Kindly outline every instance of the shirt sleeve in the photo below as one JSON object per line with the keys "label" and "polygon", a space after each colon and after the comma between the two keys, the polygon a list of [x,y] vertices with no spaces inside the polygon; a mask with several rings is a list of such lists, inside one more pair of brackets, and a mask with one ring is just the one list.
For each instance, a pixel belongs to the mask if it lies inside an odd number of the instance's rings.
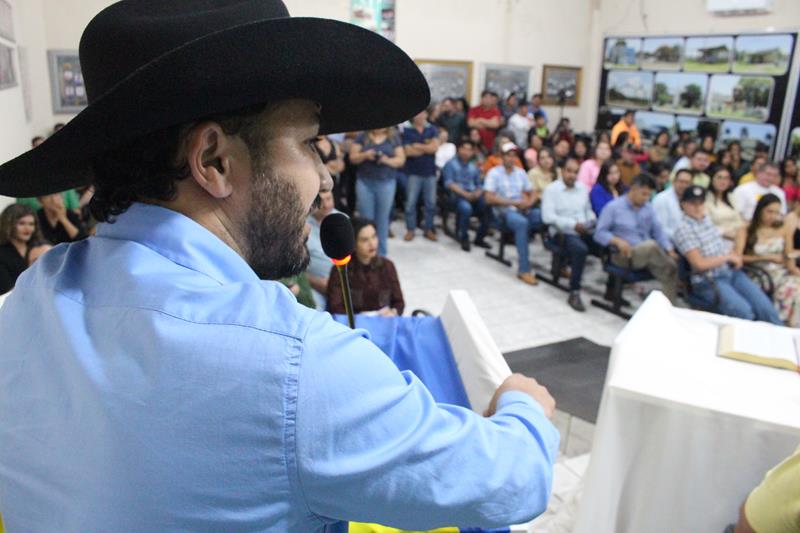
{"label": "shirt sleeve", "polygon": [[402,144],[403,146],[411,144],[414,142],[411,135],[411,129],[409,128],[405,128],[402,133],[402,138],[401,136]]}
{"label": "shirt sleeve", "polygon": [[443,184],[445,188],[448,188],[451,183],[456,183],[456,171],[455,164],[453,164],[451,159],[451,162],[449,162],[444,166],[442,170]]}
{"label": "shirt sleeve", "polygon": [[795,533],[800,530],[800,447],[793,455],[784,461],[768,473],[763,481],[748,497],[745,504],[745,512],[748,522],[755,531],[775,533]]}
{"label": "shirt sleeve", "polygon": [[487,419],[465,408],[436,403],[428,390],[411,371],[400,372],[386,355],[360,334],[333,322],[325,315],[318,315],[311,324],[299,373],[296,424],[296,446],[297,476],[309,511],[324,520],[347,520],[378,523],[409,530],[425,530],[446,525],[481,527],[500,527],[528,521],[546,509],[552,481],[552,468],[558,447],[558,433],[535,401],[521,392],[508,392],[499,399],[497,414]]}
{"label": "shirt sleeve", "polygon": [[698,238],[696,237],[695,232],[689,231],[688,226],[683,222],[675,231],[673,235],[673,241],[679,253],[684,256],[691,250],[695,249],[702,250],[701,244]]}
{"label": "shirt sleeve", "polygon": [[385,258],[388,279],[391,289],[390,307],[397,310],[398,315],[402,315],[405,307],[403,293],[399,282],[399,278],[394,263]]}
{"label": "shirt sleeve", "polygon": [[[656,221],[669,239],[670,236],[669,225],[671,218],[670,210],[665,197],[660,192],[652,202],[655,217],[654,224]],[[673,194],[670,190],[666,190],[671,194]]]}
{"label": "shirt sleeve", "polygon": [[496,173],[491,170],[486,174],[484,182],[484,190],[491,192],[497,192],[497,186]]}
{"label": "shirt sleeve", "polygon": [[655,215],[655,211],[653,209],[651,220],[651,230],[652,236],[664,250],[668,251],[673,249],[673,246],[667,233],[664,228]]}
{"label": "shirt sleeve", "polygon": [[561,232],[569,231],[573,229],[575,225],[573,221],[567,218],[558,215],[555,208],[555,200],[553,195],[556,193],[554,187],[558,182],[547,186],[543,192],[541,205],[542,213],[542,219],[545,224],[553,225]]}
{"label": "shirt sleeve", "polygon": [[615,214],[615,205],[612,203],[608,203],[602,211],[600,215],[596,229],[593,236],[594,240],[599,244],[603,246],[608,246],[614,236],[611,231]]}
{"label": "shirt sleeve", "polygon": [[80,216],[74,212],[69,209],[66,214],[69,221],[78,229],[78,234],[71,240],[74,242],[86,238],[88,234],[85,226],[81,220]]}

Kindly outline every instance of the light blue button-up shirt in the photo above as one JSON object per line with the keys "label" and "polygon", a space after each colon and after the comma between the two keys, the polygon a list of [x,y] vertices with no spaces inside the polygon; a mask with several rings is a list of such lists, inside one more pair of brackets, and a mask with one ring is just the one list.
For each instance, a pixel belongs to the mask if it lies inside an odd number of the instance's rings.
{"label": "light blue button-up shirt", "polygon": [[526,521],[546,509],[559,435],[532,398],[516,391],[502,395],[496,416],[483,418],[463,408],[437,403],[413,373],[401,372],[364,336],[296,303],[290,291],[277,282],[261,281],[234,251],[194,221],[164,208],[135,204],[113,224],[100,224],[97,237],[52,249],[21,277],[0,313],[0,509],[9,531],[89,532],[94,531],[345,531],[342,519],[382,523],[412,530],[444,525],[493,527]]}
{"label": "light blue button-up shirt", "polygon": [[638,208],[633,205],[626,194],[607,204],[600,215],[594,235],[594,240],[603,246],[608,246],[612,238],[616,236],[628,242],[631,246],[635,246],[647,240],[654,239],[664,250],[672,250],[672,244],[661,227],[656,217],[655,212],[650,202],[646,203]]}

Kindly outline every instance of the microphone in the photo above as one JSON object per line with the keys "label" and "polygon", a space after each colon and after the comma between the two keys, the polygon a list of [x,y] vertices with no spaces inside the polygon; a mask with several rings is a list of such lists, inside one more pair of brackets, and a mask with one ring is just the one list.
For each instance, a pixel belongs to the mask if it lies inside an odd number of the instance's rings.
{"label": "microphone", "polygon": [[355,247],[355,238],[352,225],[348,216],[342,213],[332,213],[324,218],[320,226],[320,234],[321,244],[324,252],[332,261],[336,268],[339,275],[343,294],[343,300],[350,328],[354,330],[355,326],[349,280],[347,273],[347,266],[351,260],[353,251]]}

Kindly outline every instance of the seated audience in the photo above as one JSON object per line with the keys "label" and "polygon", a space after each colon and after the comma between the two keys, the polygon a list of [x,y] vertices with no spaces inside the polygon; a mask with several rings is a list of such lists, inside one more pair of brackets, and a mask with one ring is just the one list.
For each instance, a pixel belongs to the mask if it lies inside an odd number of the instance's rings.
{"label": "seated audience", "polygon": [[780,318],[767,295],[741,270],[743,262],[741,255],[730,251],[730,247],[724,242],[718,230],[705,213],[706,189],[695,185],[686,188],[681,198],[682,219],[673,236],[673,241],[678,251],[685,257],[691,268],[691,282],[693,293],[709,305],[715,305],[713,312],[744,319],[764,321],[776,324],[781,324]]}
{"label": "seated audience", "polygon": [[650,165],[657,163],[664,164],[669,160],[669,145],[670,137],[668,131],[660,131],[656,137],[654,143],[647,152]]}
{"label": "seated audience", "polygon": [[529,112],[533,117],[537,112],[541,113],[546,124],[549,120],[546,112],[542,106],[542,95],[539,93],[537,93],[532,96],[529,108]]}
{"label": "seated audience", "polygon": [[469,221],[473,214],[480,218],[480,226],[475,239],[475,245],[481,247],[488,247],[484,240],[488,230],[489,220],[489,213],[483,193],[479,169],[471,162],[475,148],[472,142],[466,139],[461,139],[458,144],[457,155],[446,164],[443,170],[443,186],[450,191],[451,203],[456,212],[458,237],[464,251],[470,251],[470,242],[468,237]]}
{"label": "seated audience", "polygon": [[508,128],[514,136],[514,140],[520,147],[524,149],[528,147],[528,133],[532,128],[534,123],[528,114],[528,103],[523,101],[519,103],[515,113],[508,118]]}
{"label": "seated audience", "polygon": [[552,143],[556,143],[561,139],[567,140],[571,147],[573,146],[575,141],[575,137],[572,131],[569,117],[561,117],[555,130],[551,136]]}
{"label": "seated audience", "polygon": [[606,205],[623,194],[626,190],[621,181],[621,176],[619,168],[616,162],[612,160],[607,160],[601,167],[597,181],[590,192],[590,200],[593,211],[598,217]]}
{"label": "seated audience", "polygon": [[584,137],[577,137],[573,145],[571,156],[580,164],[581,164],[589,158],[590,150],[590,144],[588,139]]}
{"label": "seated audience", "polygon": [[800,533],[800,446],[793,454],[767,473],[762,481],[748,496],[740,509],[739,520],[732,533]]}
{"label": "seated audience", "polygon": [[690,168],[691,164],[691,159],[694,154],[699,148],[698,144],[690,138],[689,138],[684,141],[680,142],[676,149],[675,159],[676,161],[672,169],[672,177],[679,170],[685,168]]}
{"label": "seated audience", "polygon": [[525,150],[524,155],[525,168],[529,169],[529,170],[537,166],[537,156],[539,151],[544,147],[543,138],[536,135],[535,130],[531,129],[528,133],[527,140],[528,138],[528,148]]}
{"label": "seated audience", "polygon": [[468,135],[468,139],[472,142],[475,147],[475,154],[473,161],[479,169],[482,168],[489,153],[483,145],[479,131],[477,128],[470,128]]}
{"label": "seated audience", "polygon": [[611,145],[617,145],[618,137],[623,133],[627,133],[627,142],[633,144],[636,149],[641,149],[641,138],[637,127],[635,124],[634,110],[627,110],[616,124],[612,128],[610,141]]}
{"label": "seated audience", "polygon": [[73,242],[85,238],[87,234],[79,215],[65,207],[62,194],[56,193],[37,198],[43,207],[37,213],[39,228],[44,239],[54,245],[66,242]]}
{"label": "seated audience", "polygon": [[577,179],[587,190],[591,190],[597,181],[601,167],[606,161],[610,160],[612,155],[610,146],[604,142],[598,142],[595,148],[592,158],[583,161],[580,165]]}
{"label": "seated audience", "polygon": [[637,154],[632,145],[626,143],[620,152],[620,157],[617,161],[620,171],[621,181],[625,187],[630,187],[633,179],[641,173],[641,167],[637,160]]}
{"label": "seated audience", "polygon": [[449,140],[449,135],[447,130],[441,127],[438,131],[438,135],[439,147],[436,152],[435,157],[435,163],[437,170],[441,171],[448,162],[455,157],[457,149],[455,144]]}
{"label": "seated audience", "polygon": [[296,298],[299,304],[303,305],[311,309],[316,309],[316,303],[310,283],[306,273],[302,272],[303,273],[286,278],[280,280],[292,293]]}
{"label": "seated audience", "polygon": [[746,184],[751,182],[756,181],[756,169],[765,163],[769,161],[768,156],[764,155],[755,156],[745,172],[740,176],[737,182],[737,186]]}
{"label": "seated audience", "polygon": [[512,143],[506,143],[501,148],[503,156],[503,164],[494,168],[487,174],[484,184],[487,203],[494,208],[502,227],[514,233],[515,243],[519,259],[518,278],[525,283],[531,285],[537,285],[538,281],[531,271],[531,266],[529,260],[529,237],[531,230],[538,228],[541,223],[541,214],[539,210],[533,208],[534,202],[531,185],[525,172],[521,169],[515,166],[515,162],[517,147]]}
{"label": "seated audience", "polygon": [[549,129],[547,123],[546,115],[542,111],[538,111],[533,113],[533,124],[532,128],[536,135],[546,140],[549,136]]}
{"label": "seated audience", "polygon": [[13,289],[19,275],[50,247],[43,240],[39,231],[37,218],[31,208],[25,205],[13,204],[6,207],[0,215],[0,294],[6,293]]}
{"label": "seated audience", "polygon": [[349,158],[351,164],[356,166],[356,196],[357,210],[361,216],[375,221],[378,233],[380,253],[386,255],[388,248],[389,228],[391,212],[394,205],[397,182],[396,173],[405,163],[405,153],[395,128],[383,128],[371,130],[357,136],[350,149]]}
{"label": "seated audience", "polygon": [[563,250],[571,269],[570,275],[568,305],[577,311],[584,312],[585,307],[581,299],[581,282],[587,255],[594,246],[592,234],[596,220],[589,201],[588,189],[577,180],[579,165],[575,158],[569,157],[565,163],[561,173],[561,178],[545,188],[542,198],[542,220],[563,235]]}
{"label": "seated audience", "polygon": [[[511,133],[507,130],[503,130],[497,134],[495,147],[493,153],[486,158],[481,169],[482,176],[486,176],[490,170],[503,164],[503,156],[501,147],[507,144],[513,144]],[[520,169],[524,169],[524,168],[518,154],[515,153],[513,164]]]}
{"label": "seated audience", "polygon": [[769,275],[774,285],[773,299],[781,319],[789,327],[800,327],[800,271],[793,256],[793,236],[789,228],[781,224],[781,199],[773,194],[767,193],[758,201],[752,219],[747,227],[742,227],[737,235],[736,246],[737,253],[742,255],[745,263],[752,263],[764,269]]}
{"label": "seated audience", "polygon": [[733,206],[731,196],[733,189],[733,182],[729,170],[721,166],[714,172],[709,186],[706,202],[706,212],[712,222],[718,229],[724,238],[733,241],[743,222],[739,213]]}
{"label": "seated audience", "polygon": [[660,163],[650,164],[650,174],[653,175],[656,181],[656,192],[660,192],[666,189],[670,183],[670,169],[666,164]]}
{"label": "seated audience", "polygon": [[781,181],[780,185],[784,192],[786,199],[788,209],[792,209],[800,198],[800,184],[798,181],[798,169],[797,162],[793,159],[787,158],[782,162],[781,169]]}
{"label": "seated audience", "polygon": [[656,195],[652,203],[655,212],[660,225],[667,237],[671,239],[674,232],[683,219],[683,214],[680,203],[683,194],[692,184],[692,173],[687,169],[681,169],[675,176],[672,187],[661,192]]}
{"label": "seated audience", "polygon": [[779,198],[781,205],[781,211],[784,215],[787,211],[784,191],[777,184],[779,181],[779,169],[776,164],[769,162],[764,162],[755,169],[756,180],[737,186],[734,190],[733,195],[734,205],[744,221],[750,221],[756,206],[760,198],[767,194],[773,194]]}
{"label": "seated audience", "polygon": [[[692,175],[692,183],[701,187],[707,188],[710,182],[710,177],[707,173],[710,163],[710,154],[703,149],[699,149],[694,152],[689,161],[689,169]],[[673,170],[672,175],[673,179],[681,169]]]}
{"label": "seated audience", "polygon": [[553,147],[553,151],[555,158],[556,166],[559,170],[563,165],[570,153],[571,149],[569,142],[565,139],[561,139],[554,143]]}
{"label": "seated audience", "polygon": [[439,147],[438,132],[436,127],[426,122],[429,114],[427,110],[423,110],[412,118],[410,127],[403,128],[402,142],[406,158],[404,168],[404,173],[407,177],[405,210],[406,232],[403,240],[408,241],[413,240],[417,227],[417,204],[421,193],[424,204],[424,216],[423,227],[424,237],[435,242],[437,238],[434,228],[434,218],[436,210],[437,177],[436,172],[435,155]]}
{"label": "seated audience", "polygon": [[466,121],[466,117],[463,111],[458,111],[454,98],[448,97],[441,102],[438,116],[437,125],[448,132],[448,137],[450,141],[455,142],[459,140],[464,136],[468,134]]}
{"label": "seated audience", "polygon": [[735,140],[728,143],[727,148],[730,155],[730,160],[729,167],[735,185],[738,184],[738,180],[742,177],[742,175],[748,171],[748,166],[747,161],[743,159],[742,155],[740,142]]}
{"label": "seated audience", "polygon": [[328,281],[331,265],[331,259],[323,252],[320,236],[320,227],[323,220],[326,216],[337,211],[334,207],[334,197],[332,191],[320,191],[318,205],[307,218],[307,223],[309,227],[309,234],[306,243],[309,254],[309,264],[306,271],[307,278],[313,290],[312,294],[319,309],[325,309],[325,296],[327,292]]}
{"label": "seated audience", "polygon": [[484,90],[481,95],[480,104],[470,109],[467,116],[467,123],[470,128],[478,128],[481,143],[487,152],[493,148],[498,130],[502,125],[503,116],[497,105],[498,99],[496,94],[488,90]]}
{"label": "seated audience", "polygon": [[624,195],[606,205],[599,218],[594,235],[595,241],[602,246],[612,246],[616,249],[611,257],[613,263],[621,267],[635,269],[648,269],[661,284],[664,294],[674,304],[677,300],[677,266],[673,246],[662,229],[649,202],[655,187],[655,180],[649,174],[641,174],[634,179],[628,192]]}
{"label": "seated audience", "polygon": [[708,154],[709,161],[710,165],[716,163],[716,157],[714,154],[714,150],[716,145],[716,141],[714,136],[709,134],[705,134],[702,138],[700,145],[700,149],[704,151]]}
{"label": "seated audience", "polygon": [[531,184],[534,202],[534,206],[538,205],[543,192],[546,187],[558,179],[559,175],[558,170],[555,165],[555,159],[553,151],[548,148],[542,148],[539,152],[539,156],[538,165],[528,172],[528,178]]}
{"label": "seated audience", "polygon": [[507,123],[511,116],[513,116],[517,109],[520,104],[518,96],[512,91],[505,99],[505,100],[500,107],[502,112],[503,116],[504,123]]}
{"label": "seated audience", "polygon": [[[352,220],[356,244],[352,260],[347,267],[353,305],[354,314],[362,313],[375,314],[382,316],[401,316],[404,309],[404,300],[397,273],[394,264],[387,258],[380,256],[378,252],[378,239],[375,225],[370,221],[356,218]],[[327,292],[327,309],[330,313],[339,314],[345,313],[340,277],[336,267],[331,267]]]}

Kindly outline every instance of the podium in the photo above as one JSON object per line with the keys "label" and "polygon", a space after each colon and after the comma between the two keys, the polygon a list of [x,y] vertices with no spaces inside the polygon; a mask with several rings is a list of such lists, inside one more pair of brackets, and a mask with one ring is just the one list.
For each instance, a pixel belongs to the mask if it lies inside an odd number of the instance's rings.
{"label": "podium", "polygon": [[582,497],[574,533],[670,533],[678,531],[722,532],[728,524],[737,522],[739,506],[768,470],[793,453],[800,442],[800,377],[798,373],[717,357],[718,326],[740,321],[726,316],[674,308],[661,293],[652,293],[614,342]]}

